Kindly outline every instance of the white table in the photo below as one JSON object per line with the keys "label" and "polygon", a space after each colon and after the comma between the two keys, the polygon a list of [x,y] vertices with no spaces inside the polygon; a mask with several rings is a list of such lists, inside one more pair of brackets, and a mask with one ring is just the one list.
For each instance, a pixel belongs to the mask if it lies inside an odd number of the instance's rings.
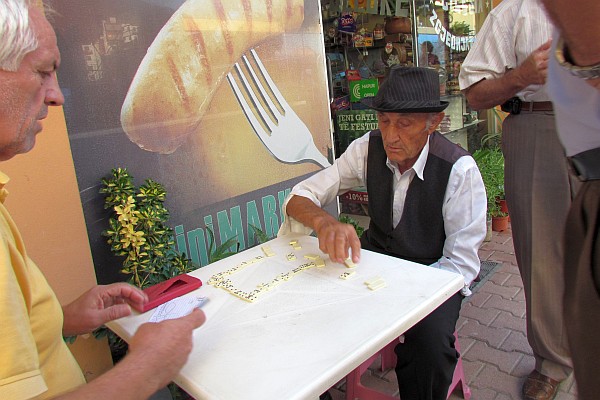
{"label": "white table", "polygon": [[[199,269],[190,274],[204,281],[203,287],[185,296],[207,296],[210,300],[203,308],[208,321],[194,333],[194,351],[174,382],[198,399],[264,400],[277,399],[314,399],[375,353],[416,323],[463,287],[463,279],[460,275],[363,250],[353,280],[342,280],[339,276],[349,268],[333,263],[319,250],[316,238],[300,235],[274,239],[266,243],[277,255],[248,267],[230,278],[238,287],[250,291],[257,283],[270,281],[278,274],[289,271],[308,261],[303,256],[307,254],[320,254],[327,263],[325,267],[305,270],[261,296],[253,303],[246,302],[225,291],[205,284],[211,276],[264,253],[260,245]],[[152,316],[152,310],[144,314],[132,316],[111,322],[108,326],[127,341],[140,325]],[[363,282],[375,276],[383,278],[388,286],[375,291],[369,290]],[[289,243],[291,239],[298,239],[302,250],[293,250]],[[296,255],[297,261],[287,261],[286,256],[290,251]]]}

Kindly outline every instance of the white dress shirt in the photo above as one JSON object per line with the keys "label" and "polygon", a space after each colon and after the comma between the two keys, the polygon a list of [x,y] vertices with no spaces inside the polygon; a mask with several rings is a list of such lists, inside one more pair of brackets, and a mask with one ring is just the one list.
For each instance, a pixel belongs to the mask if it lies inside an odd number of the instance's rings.
{"label": "white dress shirt", "polygon": [[[443,249],[443,256],[431,266],[463,275],[465,283],[462,293],[466,296],[470,294],[469,286],[479,272],[480,266],[478,251],[486,235],[486,209],[487,203],[484,185],[479,171],[472,157],[465,156],[460,158],[452,167],[444,199],[442,211],[446,238]],[[351,143],[345,152],[330,167],[320,171],[294,187],[284,204],[284,221],[279,231],[279,235],[284,235],[290,232],[300,232],[309,234],[313,231],[287,215],[285,209],[290,198],[294,195],[306,197],[320,207],[335,201],[338,196],[350,190],[367,184],[367,158],[370,132]],[[388,159],[387,164],[394,174],[393,189],[394,193],[393,206],[393,222],[396,227],[402,215],[407,191],[412,179],[424,179],[423,173],[429,152],[429,142],[421,152],[413,167],[402,174],[395,164]]]}
{"label": "white dress shirt", "polygon": [[[506,71],[518,67],[534,51],[551,38],[553,27],[542,6],[538,0],[503,0],[487,17],[482,27],[477,34],[475,42],[470,50],[461,67],[459,81],[461,91],[484,79],[497,79],[504,75]],[[521,100],[538,102],[550,100],[544,85],[531,85],[516,94]]]}

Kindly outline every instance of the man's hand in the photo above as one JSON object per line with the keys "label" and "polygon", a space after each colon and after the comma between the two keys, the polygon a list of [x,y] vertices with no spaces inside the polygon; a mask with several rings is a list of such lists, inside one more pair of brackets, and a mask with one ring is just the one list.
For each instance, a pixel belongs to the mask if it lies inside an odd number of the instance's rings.
{"label": "man's hand", "polygon": [[349,257],[349,248],[352,252],[352,261],[357,264],[360,259],[360,241],[353,226],[348,224],[341,223],[332,216],[313,203],[310,199],[300,196],[294,196],[287,202],[286,213],[291,217],[314,230],[318,237],[320,250],[328,254],[332,261],[342,263]]}
{"label": "man's hand", "polygon": [[205,322],[206,317],[202,310],[196,309],[187,316],[176,319],[166,320],[159,323],[148,323],[141,325],[129,343],[129,351],[126,357],[113,368],[85,385],[81,385],[76,389],[57,398],[61,400],[98,399],[146,399],[155,392],[168,384],[176,375],[186,362],[193,346],[193,331]]}
{"label": "man's hand", "polygon": [[352,225],[340,222],[332,217],[319,219],[314,228],[318,238],[320,250],[328,254],[331,260],[335,262],[342,263],[350,256],[349,249],[352,251],[352,261],[357,264],[360,260],[360,251],[361,245],[355,229]]}
{"label": "man's hand", "polygon": [[88,333],[99,327],[105,323],[131,314],[131,307],[141,312],[142,307],[148,300],[146,295],[139,289],[126,283],[116,283],[109,285],[98,285],[86,292],[73,302],[63,307],[64,320],[63,329],[63,334],[66,336]]}
{"label": "man's hand", "polygon": [[522,86],[525,87],[534,84],[542,85],[545,84],[547,76],[549,55],[551,46],[551,40],[548,41],[535,50],[527,58],[518,68],[514,70],[522,82]]}
{"label": "man's hand", "polygon": [[484,79],[463,90],[471,109],[480,110],[494,107],[503,103],[528,86],[534,84],[544,84],[546,81],[551,41],[548,41],[539,47],[530,54],[522,64],[515,68],[510,70],[500,77],[495,79]]}
{"label": "man's hand", "polygon": [[148,378],[156,384],[158,389],[167,385],[181,369],[186,362],[193,347],[193,331],[204,323],[207,318],[201,309],[196,309],[185,317],[163,321],[159,323],[146,323],[140,326],[129,343],[129,353],[125,359],[130,367],[133,363],[141,369],[148,371]]}

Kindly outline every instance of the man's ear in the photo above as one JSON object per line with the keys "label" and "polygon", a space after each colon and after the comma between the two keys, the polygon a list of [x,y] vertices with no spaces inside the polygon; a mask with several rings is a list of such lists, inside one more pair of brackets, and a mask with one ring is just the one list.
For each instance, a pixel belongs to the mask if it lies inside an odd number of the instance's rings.
{"label": "man's ear", "polygon": [[444,112],[440,112],[432,115],[431,120],[431,122],[429,134],[433,133],[437,128],[442,121],[445,115],[445,113]]}

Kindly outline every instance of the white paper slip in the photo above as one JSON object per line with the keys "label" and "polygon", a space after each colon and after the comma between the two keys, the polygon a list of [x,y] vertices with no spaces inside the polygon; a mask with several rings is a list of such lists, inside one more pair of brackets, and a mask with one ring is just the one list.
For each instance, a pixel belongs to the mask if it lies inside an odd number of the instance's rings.
{"label": "white paper slip", "polygon": [[198,308],[208,301],[208,297],[195,297],[191,296],[191,297],[176,298],[165,303],[157,307],[150,319],[149,322],[160,322],[164,320],[175,319],[189,314],[196,308]]}

